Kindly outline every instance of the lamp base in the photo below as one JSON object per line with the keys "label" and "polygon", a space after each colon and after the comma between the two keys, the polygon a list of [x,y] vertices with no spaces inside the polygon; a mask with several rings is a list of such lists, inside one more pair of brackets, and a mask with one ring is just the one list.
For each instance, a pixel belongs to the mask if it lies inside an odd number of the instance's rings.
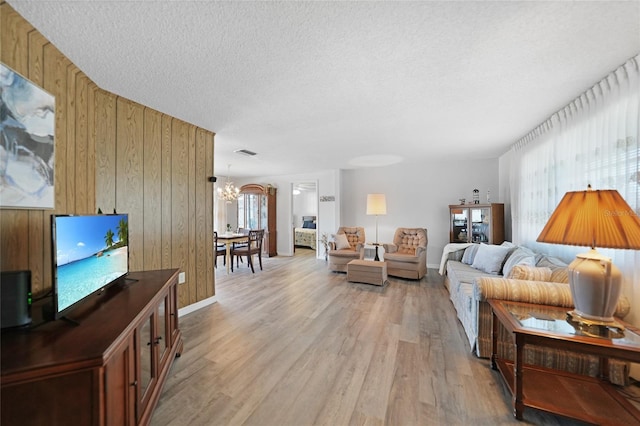
{"label": "lamp base", "polygon": [[606,324],[615,322],[613,316],[621,292],[622,278],[620,270],[612,263],[610,258],[601,255],[593,249],[586,253],[578,254],[575,260],[568,267],[569,283],[575,309],[575,314],[584,320]]}
{"label": "lamp base", "polygon": [[567,312],[567,318],[570,322],[574,323],[578,323],[584,326],[589,327],[610,327],[622,331],[625,329],[623,325],[614,320],[612,321],[605,321],[595,320],[584,317],[574,310]]}

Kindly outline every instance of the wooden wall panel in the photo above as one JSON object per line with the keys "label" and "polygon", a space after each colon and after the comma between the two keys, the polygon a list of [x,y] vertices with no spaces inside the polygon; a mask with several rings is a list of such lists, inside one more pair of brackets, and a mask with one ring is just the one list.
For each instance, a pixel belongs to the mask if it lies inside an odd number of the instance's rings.
{"label": "wooden wall panel", "polygon": [[161,257],[162,253],[162,217],[161,213],[162,193],[162,114],[147,107],[144,112],[144,213],[144,241],[143,264],[145,270],[158,269],[162,267]]}
{"label": "wooden wall panel", "polygon": [[[172,161],[171,195],[172,215],[171,255],[173,268],[181,266],[187,274],[188,260],[189,228],[188,220],[189,210],[188,202],[189,176],[189,125],[181,120],[173,119],[172,128],[172,151],[171,155]],[[189,304],[189,286],[183,284],[178,287],[179,306],[185,306]],[[187,282],[193,277],[186,276]]]}
{"label": "wooden wall panel", "polygon": [[162,249],[161,258],[162,268],[168,268],[172,267],[172,236],[173,232],[172,223],[172,152],[173,118],[163,114],[161,125],[162,138],[161,145],[161,159],[162,203],[160,211],[162,219],[161,243]]}
{"label": "wooden wall panel", "polygon": [[76,213],[75,209],[76,205],[76,184],[77,180],[76,171],[76,98],[76,77],[80,70],[72,64],[67,67],[66,74],[67,87],[66,98],[66,109],[67,113],[66,120],[66,137],[68,142],[66,146],[65,156],[57,156],[57,158],[66,168],[66,202],[67,209],[66,213]]}
{"label": "wooden wall panel", "polygon": [[16,12],[10,5],[3,3],[0,7],[0,25],[2,29],[2,36],[0,39],[0,54],[3,62],[24,76],[28,76],[28,64],[29,60],[28,41],[28,33],[35,29]]}
{"label": "wooden wall panel", "polygon": [[50,217],[52,213],[78,214],[93,213],[100,207],[105,214],[115,210],[130,214],[130,265],[132,270],[178,267],[186,273],[186,283],[179,286],[179,307],[202,300],[215,294],[213,263],[213,186],[206,178],[213,176],[214,134],[100,89],[78,68],[5,2],[0,2],[0,60],[41,86],[56,97],[55,136],[55,210],[0,210],[0,270],[31,269],[34,279],[34,293],[47,291],[51,286]]}
{"label": "wooden wall panel", "polygon": [[144,240],[143,236],[144,224],[143,216],[144,212],[143,197],[143,171],[144,147],[143,143],[144,119],[144,107],[119,96],[117,100],[117,136],[116,159],[116,210],[120,213],[128,213],[129,217],[128,227],[129,231],[129,265],[131,270],[136,271],[144,270],[143,260]]}
{"label": "wooden wall panel", "polygon": [[96,95],[98,88],[96,84],[89,80],[88,81],[87,104],[87,159],[87,196],[85,202],[87,213],[97,213],[96,202],[96,120]]}
{"label": "wooden wall panel", "polygon": [[192,284],[197,283],[196,268],[196,220],[197,211],[196,208],[196,172],[196,127],[189,124],[188,131],[189,156],[188,161],[190,166],[188,172],[188,215],[189,219],[188,226],[188,235],[189,241],[188,245],[187,274],[190,277],[188,286],[189,290],[189,304],[197,302],[198,286]]}
{"label": "wooden wall panel", "polygon": [[95,150],[96,166],[95,183],[96,211],[99,207],[104,213],[111,213],[116,206],[116,190],[114,177],[116,174],[116,141],[117,135],[116,131],[117,127],[116,120],[116,96],[99,88],[95,94]]}
{"label": "wooden wall panel", "polygon": [[93,207],[89,208],[88,203],[88,176],[93,171],[93,167],[89,167],[88,162],[88,89],[89,79],[83,74],[79,72],[75,74],[75,88],[76,92],[75,113],[75,157],[74,161],[75,165],[75,212],[79,214],[95,213]]}
{"label": "wooden wall panel", "polygon": [[[212,190],[214,185],[208,182],[205,177],[207,169],[206,149],[208,140],[206,132],[198,129],[196,133],[195,154],[195,219],[194,228],[201,229],[206,228],[207,213],[207,202],[206,193],[207,189]],[[201,233],[197,233],[195,236],[194,246],[196,279],[197,285],[196,290],[198,298],[206,298],[208,293],[208,258],[206,249],[209,239],[207,234]]]}
{"label": "wooden wall panel", "polygon": [[[210,182],[205,189],[203,196],[206,200],[206,213],[205,221],[202,226],[207,230],[210,226],[211,232],[207,232],[207,252],[209,247],[214,248],[213,232],[214,226],[214,183]],[[214,135],[207,131],[205,151],[206,164],[205,165],[205,173],[212,172],[206,176],[214,176]],[[207,262],[206,291],[205,297],[211,297],[215,295],[215,283],[214,255],[212,256],[206,255]]]}
{"label": "wooden wall panel", "polygon": [[51,44],[47,44],[44,49],[44,58],[45,64],[44,73],[45,77],[44,88],[56,97],[55,126],[55,167],[54,174],[55,196],[55,207],[54,212],[59,213],[67,213],[67,188],[66,183],[67,179],[66,156],[67,137],[66,133],[67,123],[67,113],[65,100],[67,95],[67,80],[66,76],[67,70],[71,63]]}

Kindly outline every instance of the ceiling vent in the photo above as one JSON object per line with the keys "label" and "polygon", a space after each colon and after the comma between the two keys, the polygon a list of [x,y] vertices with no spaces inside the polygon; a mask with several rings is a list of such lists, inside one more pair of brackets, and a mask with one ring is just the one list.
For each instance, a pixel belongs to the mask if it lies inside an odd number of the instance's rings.
{"label": "ceiling vent", "polygon": [[239,154],[251,157],[256,155],[258,154],[254,152],[246,149],[237,149],[239,150],[235,150],[234,152]]}

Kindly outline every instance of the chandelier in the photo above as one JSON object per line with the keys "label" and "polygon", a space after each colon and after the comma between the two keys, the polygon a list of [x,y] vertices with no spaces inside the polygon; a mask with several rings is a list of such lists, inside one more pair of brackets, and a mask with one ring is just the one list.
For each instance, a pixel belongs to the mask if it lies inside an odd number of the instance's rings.
{"label": "chandelier", "polygon": [[220,187],[217,190],[219,199],[224,200],[228,203],[236,200],[239,194],[240,190],[238,187],[234,186],[232,182],[230,181],[229,176],[230,165],[228,165],[228,171],[225,184],[224,189]]}

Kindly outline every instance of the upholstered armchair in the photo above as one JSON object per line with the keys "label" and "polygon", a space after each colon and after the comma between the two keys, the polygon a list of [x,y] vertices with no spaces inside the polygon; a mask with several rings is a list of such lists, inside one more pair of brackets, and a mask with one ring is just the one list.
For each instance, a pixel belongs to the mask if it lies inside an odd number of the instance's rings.
{"label": "upholstered armchair", "polygon": [[422,228],[398,228],[395,233],[392,244],[382,244],[385,250],[384,259],[387,264],[387,269],[388,275],[392,275],[398,277],[413,279],[421,279],[427,272],[426,262],[427,246],[428,241],[427,236],[427,230]]}
{"label": "upholstered armchair", "polygon": [[347,265],[351,260],[362,259],[364,256],[365,232],[363,227],[340,227],[334,237],[335,241],[329,242],[328,263],[329,269],[333,271],[347,272]]}

